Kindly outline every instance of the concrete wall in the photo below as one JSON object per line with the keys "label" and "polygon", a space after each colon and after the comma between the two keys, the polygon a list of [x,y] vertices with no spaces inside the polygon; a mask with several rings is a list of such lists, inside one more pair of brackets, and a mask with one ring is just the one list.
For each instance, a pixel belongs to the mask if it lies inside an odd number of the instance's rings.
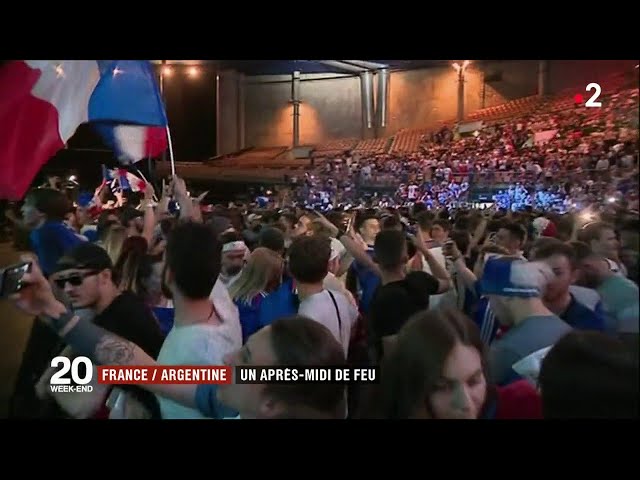
{"label": "concrete wall", "polygon": [[[417,70],[392,73],[390,81],[389,108],[389,123],[388,134],[393,133],[401,129],[425,127],[439,122],[455,119],[457,114],[457,97],[458,87],[457,72],[452,68],[435,68],[427,70]],[[482,76],[473,70],[467,70],[465,77],[465,113],[475,110],[480,106],[480,86]]]}
{"label": "concrete wall", "polygon": [[[479,98],[478,108],[489,107],[501,104],[514,99],[538,94],[538,60],[517,60],[515,61],[498,61],[485,64],[482,69],[477,69],[477,73],[480,77],[477,87]],[[491,80],[493,76],[498,76],[499,80]],[[484,87],[484,104],[482,101]]]}
{"label": "concrete wall", "polygon": [[234,71],[224,71],[218,73],[220,98],[219,107],[219,114],[220,124],[218,128],[219,135],[218,142],[218,155],[224,155],[239,150],[238,111],[238,73]]}
{"label": "concrete wall", "polygon": [[[351,76],[337,77],[329,74],[317,75],[302,75],[301,88],[300,144],[316,144],[330,139],[360,137],[361,129],[360,78]],[[420,70],[392,72],[390,78],[389,119],[387,134],[392,134],[401,129],[429,127],[455,118],[457,111],[457,74],[451,66]],[[265,76],[261,77],[248,77],[245,89],[245,120],[246,146],[283,146],[292,144],[292,108],[289,102],[291,95],[291,76]],[[538,85],[538,60],[506,60],[472,64],[466,72],[465,93],[465,114],[481,108],[497,105],[513,99],[537,94]],[[630,68],[637,64],[637,60],[554,61],[549,61],[548,74],[548,90],[552,93],[571,87],[576,87],[600,80],[611,73]]]}
{"label": "concrete wall", "polygon": [[[300,86],[300,144],[314,144],[330,139],[360,136],[360,89],[359,78],[324,74],[306,75],[302,74]],[[263,76],[259,77],[248,77],[245,88],[245,120],[246,146],[286,146],[292,144],[292,106],[289,102],[291,98],[291,78],[287,76]]]}

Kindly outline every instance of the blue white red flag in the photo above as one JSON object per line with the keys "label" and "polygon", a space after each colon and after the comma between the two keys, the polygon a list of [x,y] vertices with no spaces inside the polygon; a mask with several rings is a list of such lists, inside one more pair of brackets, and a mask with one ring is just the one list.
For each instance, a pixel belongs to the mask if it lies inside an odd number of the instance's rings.
{"label": "blue white red flag", "polygon": [[38,171],[55,153],[61,149],[82,123],[91,122],[123,163],[129,163],[161,154],[167,147],[166,129],[167,117],[151,64],[147,61],[117,60],[85,60],[79,61],[30,60],[9,62],[0,69],[0,173],[0,197],[15,200],[22,198]]}

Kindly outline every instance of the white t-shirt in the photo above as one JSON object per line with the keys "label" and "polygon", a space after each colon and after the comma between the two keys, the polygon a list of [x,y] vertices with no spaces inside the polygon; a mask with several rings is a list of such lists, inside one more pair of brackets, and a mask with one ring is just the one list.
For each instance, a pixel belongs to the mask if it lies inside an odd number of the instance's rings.
{"label": "white t-shirt", "polygon": [[341,278],[336,277],[333,273],[329,272],[323,281],[323,287],[328,290],[332,290],[340,292],[357,308],[357,303],[354,298],[350,291],[346,288],[344,280]]}
{"label": "white t-shirt", "polygon": [[[348,351],[352,329],[357,320],[358,312],[354,306],[341,292],[333,290],[324,290],[320,292],[309,296],[301,301],[298,311],[299,315],[307,317],[320,323],[329,329],[336,339],[342,344],[346,358]],[[335,300],[340,314],[340,330],[336,307],[332,301],[331,294]]]}
{"label": "white t-shirt", "polygon": [[[242,345],[237,340],[233,326],[229,324],[215,325],[207,323],[201,323],[192,325],[178,326],[174,325],[166,337],[157,359],[158,364],[163,365],[223,365],[223,356],[236,350]],[[187,407],[161,396],[157,396],[163,419],[202,419],[207,418],[197,409]]]}
{"label": "white t-shirt", "polygon": [[215,284],[209,297],[215,306],[218,316],[222,319],[224,324],[229,326],[232,330],[233,337],[234,341],[238,343],[238,348],[241,348],[242,344],[242,333],[238,309],[229,294],[227,289],[220,279],[218,279]]}
{"label": "white t-shirt", "polygon": [[[214,285],[210,297],[223,324],[221,325],[202,324],[183,326],[174,326],[166,337],[158,357],[158,363],[166,365],[223,365],[222,359],[226,354],[240,349],[242,345],[242,336],[238,310],[229,295],[227,289],[219,278]],[[162,418],[169,419],[206,418],[196,409],[188,408],[158,395]]]}

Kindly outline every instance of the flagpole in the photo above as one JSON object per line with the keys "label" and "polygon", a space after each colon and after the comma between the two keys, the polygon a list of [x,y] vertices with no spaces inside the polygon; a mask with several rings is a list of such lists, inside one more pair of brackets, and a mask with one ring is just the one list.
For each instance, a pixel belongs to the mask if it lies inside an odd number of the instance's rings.
{"label": "flagpole", "polygon": [[175,164],[174,154],[173,149],[171,135],[169,127],[168,123],[166,127],[168,143],[171,166],[172,177],[176,175]]}
{"label": "flagpole", "polygon": [[[145,177],[140,169],[136,168],[137,173],[138,173],[145,182],[145,183],[150,184],[153,188],[153,184],[151,184]],[[153,200],[157,202],[158,200],[154,192]]]}
{"label": "flagpole", "polygon": [[[168,144],[170,157],[172,177],[176,175],[175,167],[175,163],[172,142],[169,126],[167,121],[166,131],[167,133]],[[161,64],[160,73],[160,92],[162,100],[165,104],[165,110],[166,108],[166,101],[164,97],[164,69],[166,65],[166,60],[162,60]],[[163,161],[167,160],[166,159],[166,150],[163,154]]]}

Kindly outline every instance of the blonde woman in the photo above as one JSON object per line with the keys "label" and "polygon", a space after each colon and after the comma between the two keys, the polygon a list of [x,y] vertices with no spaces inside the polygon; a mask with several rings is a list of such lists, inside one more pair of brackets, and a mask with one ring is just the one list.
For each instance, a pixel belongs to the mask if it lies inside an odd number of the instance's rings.
{"label": "blonde woman", "polygon": [[103,248],[106,250],[114,265],[116,264],[121,255],[123,244],[127,237],[127,231],[126,227],[119,225],[111,225],[105,234],[104,240],[102,243]]}
{"label": "blonde woman", "polygon": [[248,261],[238,278],[229,286],[229,294],[238,308],[244,344],[249,337],[259,329],[258,322],[261,302],[264,297],[278,287],[281,281],[284,263],[282,257],[267,248],[260,247],[254,250],[249,257]]}

